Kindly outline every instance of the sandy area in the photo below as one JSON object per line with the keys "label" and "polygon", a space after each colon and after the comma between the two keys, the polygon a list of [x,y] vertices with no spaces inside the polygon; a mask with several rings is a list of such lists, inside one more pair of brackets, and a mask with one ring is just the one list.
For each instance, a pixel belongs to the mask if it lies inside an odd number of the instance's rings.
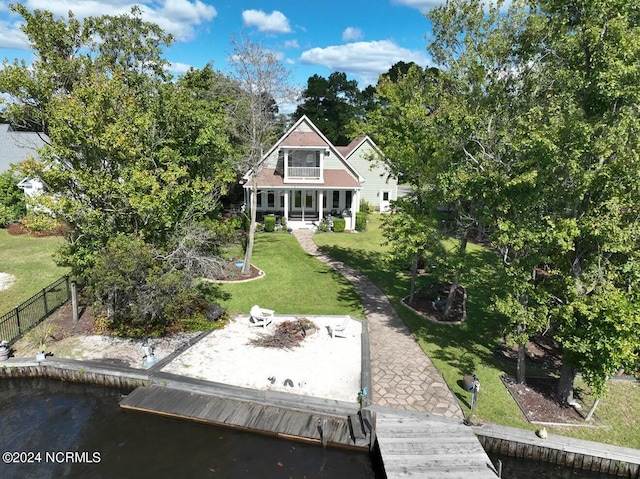
{"label": "sandy area", "polygon": [[[143,368],[143,357],[145,353],[142,347],[147,341],[121,338],[111,336],[91,335],[78,335],[53,340],[49,337],[45,344],[44,352],[51,353],[56,357],[80,360],[95,360],[113,364],[125,365],[135,368]],[[163,359],[178,349],[199,333],[182,334],[166,338],[150,339],[148,343],[152,346],[154,355],[159,360]],[[40,325],[18,341],[12,347],[15,357],[30,357],[41,351],[42,332],[43,325]]]}
{"label": "sandy area", "polygon": [[299,347],[289,350],[260,347],[248,344],[251,339],[273,332],[275,323],[294,317],[279,317],[265,329],[251,325],[247,316],[236,319],[225,328],[213,332],[183,353],[162,369],[166,372],[216,382],[263,390],[273,390],[350,402],[357,402],[357,395],[361,388],[361,345],[362,323],[352,319],[347,326],[345,337],[331,338],[327,326],[341,323],[344,317],[309,317],[318,327],[318,331],[306,337]]}
{"label": "sandy area", "polygon": [[15,280],[15,276],[7,273],[0,272],[0,291],[4,290],[9,288]]}

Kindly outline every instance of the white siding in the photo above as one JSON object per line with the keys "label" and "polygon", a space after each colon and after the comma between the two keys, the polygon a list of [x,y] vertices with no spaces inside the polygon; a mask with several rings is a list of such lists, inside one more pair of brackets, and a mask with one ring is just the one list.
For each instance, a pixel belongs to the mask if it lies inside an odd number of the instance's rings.
{"label": "white siding", "polygon": [[390,191],[390,199],[393,200],[397,199],[397,180],[394,178],[388,178],[388,172],[384,164],[370,160],[376,152],[368,141],[364,141],[347,159],[352,166],[365,178],[361,192],[361,199],[366,201],[378,207],[380,203],[380,195],[381,191],[386,190]]}

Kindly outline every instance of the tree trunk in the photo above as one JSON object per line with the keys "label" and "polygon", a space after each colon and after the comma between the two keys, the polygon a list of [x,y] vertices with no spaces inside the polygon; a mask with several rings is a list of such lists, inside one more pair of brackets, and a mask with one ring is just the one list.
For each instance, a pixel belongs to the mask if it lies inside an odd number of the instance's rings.
{"label": "tree trunk", "polygon": [[417,275],[418,263],[419,255],[415,254],[412,261],[411,270],[410,294],[409,297],[409,304],[413,304],[413,302],[415,291],[415,287]]}
{"label": "tree trunk", "polygon": [[568,364],[564,357],[563,360],[556,394],[558,402],[564,405],[568,405],[574,403],[573,390],[573,386],[576,370]]}
{"label": "tree trunk", "polygon": [[250,222],[249,235],[245,253],[244,263],[241,272],[242,275],[249,275],[250,272],[252,253],[254,245],[256,225],[257,193],[257,184],[255,179],[251,190],[250,211]]}
{"label": "tree trunk", "polygon": [[516,382],[519,384],[524,384],[526,381],[526,343],[519,343],[518,346],[517,363]]}
{"label": "tree trunk", "polygon": [[586,417],[585,416],[585,421],[590,421],[600,401],[600,398],[597,398],[592,405]]}
{"label": "tree trunk", "polygon": [[451,287],[447,299],[445,309],[442,317],[446,320],[449,318],[453,304],[454,299],[456,294],[459,283],[459,276],[457,273],[452,282]]}
{"label": "tree trunk", "polygon": [[[452,281],[451,288],[447,297],[447,300],[443,316],[444,319],[448,321],[459,283],[459,279],[461,274],[462,266],[460,266],[457,271]],[[467,242],[466,233],[460,240],[460,248],[459,252],[461,263],[466,252]]]}

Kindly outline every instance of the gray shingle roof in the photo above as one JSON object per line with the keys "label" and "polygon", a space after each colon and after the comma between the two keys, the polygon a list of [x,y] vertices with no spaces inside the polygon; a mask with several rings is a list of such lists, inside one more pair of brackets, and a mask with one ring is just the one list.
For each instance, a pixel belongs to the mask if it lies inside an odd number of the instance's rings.
{"label": "gray shingle roof", "polygon": [[13,131],[9,124],[4,123],[0,125],[0,173],[8,170],[12,164],[20,163],[30,157],[38,157],[36,150],[44,145],[45,141],[38,133],[18,131]]}

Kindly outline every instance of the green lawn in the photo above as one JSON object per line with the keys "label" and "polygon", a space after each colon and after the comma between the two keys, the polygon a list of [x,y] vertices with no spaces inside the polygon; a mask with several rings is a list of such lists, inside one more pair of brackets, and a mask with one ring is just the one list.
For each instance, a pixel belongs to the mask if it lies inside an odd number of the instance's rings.
{"label": "green lawn", "polygon": [[[492,295],[501,287],[501,280],[489,265],[498,260],[491,252],[471,244],[469,267],[461,279],[468,291],[467,320],[461,325],[440,325],[429,322],[402,305],[401,300],[409,292],[409,274],[396,271],[386,260],[386,250],[380,228],[380,216],[373,215],[367,231],[359,234],[316,234],[313,239],[322,250],[337,259],[349,264],[364,273],[385,292],[404,321],[416,336],[420,344],[442,373],[449,386],[459,399],[465,413],[469,412],[470,395],[461,388],[461,379],[464,374],[476,373],[481,380],[481,390],[476,411],[474,417],[482,421],[523,428],[532,429],[539,427],[528,423],[499,378],[505,372],[515,375],[515,365],[497,360],[494,355],[502,337],[503,326],[490,311]],[[608,428],[597,428],[577,427],[553,430],[557,433],[629,447],[640,448],[640,432],[637,427],[629,428],[629,420],[637,425],[636,415],[632,413],[640,406],[638,382],[611,382],[611,393],[609,397],[601,401],[596,412],[596,418],[607,424]],[[622,408],[618,404],[628,404],[630,400],[633,405]],[[587,398],[587,407],[591,404]]]}
{"label": "green lawn", "polygon": [[[244,283],[226,284],[221,285],[220,290],[231,297],[222,301],[222,305],[231,313],[241,312],[246,314],[255,303],[265,308],[276,310],[276,314],[339,315],[349,314],[359,318],[364,318],[360,297],[354,287],[341,275],[328,266],[304,252],[293,235],[285,233],[257,233],[252,263],[266,273],[264,278]],[[234,257],[241,257],[238,251]]]}
{"label": "green lawn", "polygon": [[10,236],[5,229],[0,229],[0,271],[16,276],[16,280],[9,289],[0,291],[0,315],[4,314],[24,301],[54,281],[67,273],[68,269],[55,266],[52,255],[55,250],[64,240],[58,237],[50,237],[36,238],[24,235]]}

